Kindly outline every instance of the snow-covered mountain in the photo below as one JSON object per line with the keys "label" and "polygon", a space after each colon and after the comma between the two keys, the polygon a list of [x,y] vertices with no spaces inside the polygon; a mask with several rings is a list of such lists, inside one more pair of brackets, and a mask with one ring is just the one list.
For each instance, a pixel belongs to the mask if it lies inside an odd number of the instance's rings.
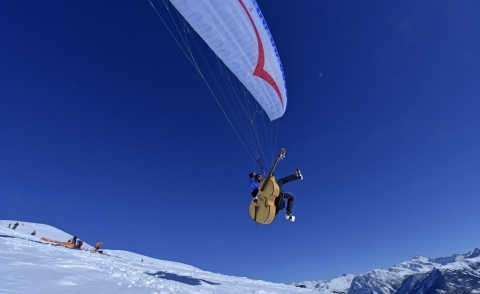
{"label": "snow-covered mountain", "polygon": [[294,283],[292,284],[297,286],[302,285],[309,289],[314,289],[323,293],[347,293],[350,286],[355,276],[351,274],[345,274],[329,281],[325,280],[303,281],[305,282]]}
{"label": "snow-covered mountain", "polygon": [[424,294],[443,293],[447,294],[480,293],[480,249],[476,248],[470,252],[465,254],[456,254],[449,257],[431,258],[420,256],[415,256],[412,260],[403,262],[387,269],[378,269],[362,274],[356,276],[352,275],[344,275],[329,281],[324,280],[316,281],[307,281],[299,283],[294,283],[294,285],[305,285],[307,288],[314,289],[324,294],[336,293],[355,294]]}
{"label": "snow-covered mountain", "polygon": [[[294,286],[219,274],[206,271],[181,263],[160,260],[129,252],[104,249],[105,255],[84,250],[66,248],[58,245],[42,241],[41,237],[63,241],[69,240],[73,236],[48,225],[23,222],[14,230],[8,228],[9,224],[13,225],[17,221],[9,221],[1,220],[0,225],[0,293],[33,293],[37,294],[56,293],[82,294],[87,293],[115,293],[122,294],[133,293],[166,294],[208,293],[215,294],[230,294],[257,293],[270,294],[317,293],[312,290],[298,288]],[[87,244],[83,245],[87,248],[92,248]],[[36,236],[30,234],[35,230]]]}

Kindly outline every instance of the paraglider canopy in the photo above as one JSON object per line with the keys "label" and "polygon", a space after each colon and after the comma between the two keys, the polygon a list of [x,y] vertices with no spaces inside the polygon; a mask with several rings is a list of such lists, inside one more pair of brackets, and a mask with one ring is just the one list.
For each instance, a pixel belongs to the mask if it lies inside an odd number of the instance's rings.
{"label": "paraglider canopy", "polygon": [[267,24],[255,0],[169,0],[193,28],[224,63],[237,77],[253,96],[265,111],[270,120],[275,120],[284,114],[287,104],[287,91],[285,78],[278,52]]}
{"label": "paraglider canopy", "polygon": [[[262,13],[255,0],[160,0],[166,10],[158,11],[152,1],[148,0],[184,54],[201,77],[220,109],[252,159],[262,165],[260,157],[268,168],[275,159],[275,151],[280,131],[280,119],[286,111],[288,94],[283,68],[276,45]],[[198,42],[198,35],[206,43]],[[166,14],[165,19],[161,14]]]}

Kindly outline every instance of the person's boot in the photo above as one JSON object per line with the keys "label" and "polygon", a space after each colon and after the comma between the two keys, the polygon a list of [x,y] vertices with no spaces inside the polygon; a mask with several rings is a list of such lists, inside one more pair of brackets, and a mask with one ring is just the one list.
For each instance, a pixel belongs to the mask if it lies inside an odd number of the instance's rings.
{"label": "person's boot", "polygon": [[303,177],[299,169],[297,167],[295,170],[295,174],[297,178],[298,179],[303,180]]}
{"label": "person's boot", "polygon": [[292,215],[287,213],[285,217],[288,221],[293,222],[295,221],[295,216]]}

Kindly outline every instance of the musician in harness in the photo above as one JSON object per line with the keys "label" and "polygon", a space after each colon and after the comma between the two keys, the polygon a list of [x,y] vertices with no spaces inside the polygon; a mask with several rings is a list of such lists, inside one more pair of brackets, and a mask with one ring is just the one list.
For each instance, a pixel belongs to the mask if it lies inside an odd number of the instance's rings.
{"label": "musician in harness", "polygon": [[[296,217],[292,215],[292,211],[294,203],[294,197],[292,193],[286,192],[282,190],[282,186],[287,183],[290,182],[304,179],[299,169],[296,169],[294,174],[280,179],[281,180],[276,181],[281,191],[275,201],[276,210],[275,215],[281,210],[285,209],[285,203],[284,199],[288,199],[285,218],[291,222],[294,222],[295,218]],[[251,193],[252,197],[257,197],[259,184],[262,182],[263,178],[261,174],[257,174],[253,172],[249,174],[250,178],[249,181],[248,186],[252,192]]]}

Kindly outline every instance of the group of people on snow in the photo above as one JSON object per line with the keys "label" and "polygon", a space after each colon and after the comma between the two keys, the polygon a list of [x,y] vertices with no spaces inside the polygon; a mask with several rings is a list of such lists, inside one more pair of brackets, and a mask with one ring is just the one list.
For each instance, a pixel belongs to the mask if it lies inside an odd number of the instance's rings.
{"label": "group of people on snow", "polygon": [[[8,225],[8,227],[9,229],[16,230],[16,228],[20,225],[19,222],[16,222],[13,226],[13,228],[11,224]],[[34,236],[36,235],[36,231],[34,230],[30,235]]]}
{"label": "group of people on snow", "polygon": [[[74,236],[66,242],[73,244],[74,244],[79,248],[81,248],[83,246],[84,242],[81,240],[75,235]],[[15,229],[20,225],[19,222],[16,222],[12,228],[12,224],[9,224],[8,227],[9,228],[13,230],[17,230]],[[104,242],[97,242],[95,246],[95,252],[98,252],[100,247],[103,243]],[[35,230],[29,235],[33,236],[36,236],[36,230]]]}

